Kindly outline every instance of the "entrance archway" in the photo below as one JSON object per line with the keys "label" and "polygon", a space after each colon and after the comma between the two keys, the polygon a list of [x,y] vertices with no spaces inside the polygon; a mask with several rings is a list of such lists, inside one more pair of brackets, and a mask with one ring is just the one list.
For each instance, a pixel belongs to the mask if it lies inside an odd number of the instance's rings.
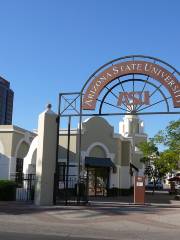
{"label": "entrance archway", "polygon": [[[82,153],[81,149],[82,143],[82,123],[84,117],[101,116],[145,115],[179,114],[180,102],[180,84],[179,80],[180,74],[173,66],[157,58],[140,55],[131,55],[112,60],[99,68],[90,76],[82,88],[80,92],[64,93],[59,93],[59,105],[58,109],[59,121],[59,126],[63,118],[68,118],[67,151],[67,155],[66,168],[69,169],[69,159],[71,130],[71,122],[72,118],[78,119],[78,137],[77,146],[78,166],[77,177],[78,175],[77,190],[77,201],[79,201],[80,189],[79,187],[82,169]],[[58,161],[58,147],[57,149],[57,163]],[[131,147],[135,148],[135,144]],[[56,186],[58,186],[58,182],[56,182]]]}

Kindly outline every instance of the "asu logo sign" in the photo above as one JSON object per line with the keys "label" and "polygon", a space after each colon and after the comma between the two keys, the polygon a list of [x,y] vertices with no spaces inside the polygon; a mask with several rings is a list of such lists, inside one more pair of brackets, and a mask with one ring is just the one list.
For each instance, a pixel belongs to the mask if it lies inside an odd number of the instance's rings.
{"label": "asu logo sign", "polygon": [[[89,85],[84,94],[83,99],[82,110],[94,110],[96,106],[97,99],[103,89],[108,84],[114,80],[122,76],[126,76],[130,74],[135,74],[144,75],[156,80],[160,82],[169,92],[172,97],[173,104],[175,108],[180,108],[180,84],[177,79],[173,74],[173,73],[161,66],[157,64],[151,62],[143,61],[129,61],[125,62],[119,63],[108,68],[95,77]],[[129,92],[127,93],[123,93],[119,95],[118,105],[121,105],[121,103],[126,102],[131,99],[135,104],[139,104],[140,102],[144,102],[145,104],[149,104],[149,96],[148,92],[144,92],[142,100],[139,92]]]}
{"label": "asu logo sign", "polygon": [[137,91],[139,92],[123,92],[119,94],[117,105],[120,106],[123,104],[126,105],[150,105],[150,98],[149,91],[145,91],[143,92]]}

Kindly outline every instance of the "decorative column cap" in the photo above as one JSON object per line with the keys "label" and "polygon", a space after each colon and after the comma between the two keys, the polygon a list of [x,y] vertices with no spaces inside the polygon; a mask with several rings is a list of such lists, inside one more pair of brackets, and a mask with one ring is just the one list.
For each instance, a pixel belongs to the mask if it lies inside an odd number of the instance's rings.
{"label": "decorative column cap", "polygon": [[48,103],[46,106],[47,111],[48,110],[51,110],[52,106],[52,104]]}

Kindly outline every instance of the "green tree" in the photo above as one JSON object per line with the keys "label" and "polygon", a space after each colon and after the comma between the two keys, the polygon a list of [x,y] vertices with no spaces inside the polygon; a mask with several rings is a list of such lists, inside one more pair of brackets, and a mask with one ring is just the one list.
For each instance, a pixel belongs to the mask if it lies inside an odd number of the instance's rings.
{"label": "green tree", "polygon": [[[165,129],[160,131],[156,134],[154,138],[150,139],[150,141],[140,143],[139,148],[143,154],[143,158],[142,156],[141,160],[145,165],[145,172],[144,174],[148,176],[148,178],[152,179],[154,184],[154,187],[153,192],[154,192],[157,182],[161,179],[168,173],[173,171],[174,170],[178,169],[178,164],[180,161],[180,119],[176,121],[171,121]],[[163,152],[159,153],[157,145],[162,144],[167,147],[166,148]]]}
{"label": "green tree", "polygon": [[158,132],[154,137],[153,141],[157,144],[162,144],[167,148],[162,154],[162,161],[165,161],[171,169],[171,171],[174,170],[178,170],[180,166],[180,119],[179,119],[175,121],[171,121],[165,129]]}
{"label": "green tree", "polygon": [[171,151],[175,153],[179,156],[180,154],[180,119],[176,121],[171,121],[165,129],[160,131],[155,135],[154,139],[153,139],[155,143],[159,144],[159,143],[164,145],[165,146]]}
{"label": "green tree", "polygon": [[149,142],[144,142],[140,143],[139,148],[143,154],[143,158],[142,156],[141,160],[145,165],[145,170],[144,174],[150,179],[153,180],[153,192],[154,192],[158,181],[163,179],[167,173],[172,172],[172,170],[177,168],[178,162],[178,157],[176,153],[170,150],[166,150],[163,152],[159,153],[158,148],[154,142],[152,138]]}
{"label": "green tree", "polygon": [[[147,142],[141,142],[139,145],[139,147],[143,154],[143,158],[148,158],[150,161],[150,159],[155,157],[155,156],[159,155],[158,148],[154,142],[154,141],[155,140],[151,139]],[[145,159],[144,159],[145,162],[147,160]],[[143,159],[141,160],[143,161]]]}
{"label": "green tree", "polygon": [[158,166],[160,165],[158,164],[159,158],[159,152],[157,147],[153,141],[152,138],[150,141],[146,142],[142,142],[139,144],[139,148],[143,154],[143,157],[139,160],[145,164],[145,170],[144,174],[148,176],[152,181],[153,179],[153,192],[155,191],[156,185],[159,180],[160,179],[161,179],[163,175],[161,171],[159,170],[161,170]]}

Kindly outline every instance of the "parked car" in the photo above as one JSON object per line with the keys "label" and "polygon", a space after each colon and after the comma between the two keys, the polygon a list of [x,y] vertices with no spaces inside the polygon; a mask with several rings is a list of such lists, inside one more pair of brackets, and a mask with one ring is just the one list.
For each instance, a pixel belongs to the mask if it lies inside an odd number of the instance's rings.
{"label": "parked car", "polygon": [[[156,190],[163,190],[163,185],[159,180],[156,184],[155,189]],[[146,185],[146,189],[149,190],[153,190],[154,186],[154,182],[152,181],[150,182]]]}
{"label": "parked car", "polygon": [[175,183],[175,189],[178,194],[180,193],[180,183]]}
{"label": "parked car", "polygon": [[156,185],[156,188],[159,190],[163,190],[163,183],[162,182],[158,182]]}
{"label": "parked car", "polygon": [[178,194],[179,196],[180,192],[180,184],[179,183],[171,182],[171,189],[169,190],[169,194]]}
{"label": "parked car", "polygon": [[180,194],[180,174],[178,173],[179,174],[175,174],[177,175],[173,177],[169,179],[169,180],[171,187],[170,191],[168,192],[171,194]]}
{"label": "parked car", "polygon": [[152,190],[154,185],[154,183],[152,182],[148,182],[147,186],[146,184],[146,189],[148,190]]}

